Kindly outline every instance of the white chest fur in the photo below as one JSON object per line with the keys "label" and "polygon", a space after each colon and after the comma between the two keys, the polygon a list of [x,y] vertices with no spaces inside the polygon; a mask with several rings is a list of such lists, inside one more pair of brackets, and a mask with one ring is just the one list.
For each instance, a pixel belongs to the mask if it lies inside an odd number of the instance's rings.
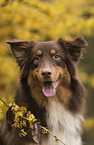
{"label": "white chest fur", "polygon": [[[79,132],[81,131],[81,122],[83,119],[84,118],[80,115],[77,115],[73,116],[72,114],[65,110],[63,106],[61,106],[58,102],[58,104],[54,101],[50,100],[49,102],[50,104],[49,108],[49,112],[47,114],[47,124],[49,128],[50,131],[65,143],[65,145],[82,145],[80,136]],[[60,143],[56,143],[53,136],[49,135],[48,139],[46,140],[42,140],[42,141],[41,145],[63,145]]]}

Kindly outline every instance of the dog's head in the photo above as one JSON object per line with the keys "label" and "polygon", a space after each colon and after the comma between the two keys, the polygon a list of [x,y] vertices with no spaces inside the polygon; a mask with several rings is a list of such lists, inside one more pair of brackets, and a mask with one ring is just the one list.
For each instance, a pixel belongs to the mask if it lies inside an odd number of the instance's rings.
{"label": "dog's head", "polygon": [[[32,91],[35,89],[34,93],[40,93],[46,97],[51,97],[55,96],[59,86],[61,86],[61,84],[64,86],[69,87],[72,78],[76,77],[76,72],[74,67],[76,66],[81,56],[82,52],[84,46],[87,46],[87,42],[82,38],[80,37],[78,37],[71,41],[66,41],[62,39],[58,39],[57,41],[39,42],[32,41],[12,40],[7,41],[11,46],[12,53],[13,53],[21,69],[21,72],[26,72],[24,73],[28,74],[28,79],[27,81]],[[37,88],[38,90],[40,92],[37,92]]]}
{"label": "dog's head", "polygon": [[39,84],[43,93],[46,97],[50,97],[55,95],[57,86],[59,85],[61,77],[63,77],[65,66],[65,61],[64,63],[65,58],[64,53],[63,55],[62,50],[60,46],[57,42],[53,41],[49,42],[43,42],[35,43],[35,45],[32,50],[31,53],[31,71],[30,76],[33,75],[33,77],[34,77],[36,81],[38,81]]}

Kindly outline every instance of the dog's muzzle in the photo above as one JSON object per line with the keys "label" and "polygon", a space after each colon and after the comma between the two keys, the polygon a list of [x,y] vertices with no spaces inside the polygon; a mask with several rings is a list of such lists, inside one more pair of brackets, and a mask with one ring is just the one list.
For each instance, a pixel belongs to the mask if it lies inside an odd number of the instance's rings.
{"label": "dog's muzzle", "polygon": [[50,70],[44,70],[46,71],[42,71],[41,74],[43,78],[44,82],[42,84],[42,90],[43,94],[47,97],[51,97],[55,95],[56,91],[56,87],[58,86],[59,78],[55,81],[51,81],[52,73],[52,71]]}

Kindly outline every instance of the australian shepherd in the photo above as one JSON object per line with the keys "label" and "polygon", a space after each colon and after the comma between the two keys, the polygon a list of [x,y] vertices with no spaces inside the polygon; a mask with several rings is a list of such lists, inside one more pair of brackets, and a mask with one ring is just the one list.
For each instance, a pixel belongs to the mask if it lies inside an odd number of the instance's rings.
{"label": "australian shepherd", "polygon": [[[25,103],[29,111],[31,111],[40,122],[42,126],[46,127],[60,139],[64,142],[65,145],[82,145],[81,136],[81,125],[83,121],[83,116],[85,103],[84,90],[83,86],[78,76],[77,67],[80,59],[82,55],[83,49],[87,44],[83,37],[78,37],[72,40],[68,41],[61,38],[55,41],[40,42],[19,40],[10,40],[6,43],[10,44],[12,52],[20,68],[19,81],[16,92],[14,101],[19,105]],[[26,137],[19,137],[18,133],[16,128],[10,125],[6,119],[2,126],[1,130],[2,144],[0,141],[0,145],[35,145],[37,144],[33,139],[32,135],[29,132]],[[62,145],[62,142],[56,143],[54,137],[49,134],[45,135],[41,134],[40,139],[40,145]]]}

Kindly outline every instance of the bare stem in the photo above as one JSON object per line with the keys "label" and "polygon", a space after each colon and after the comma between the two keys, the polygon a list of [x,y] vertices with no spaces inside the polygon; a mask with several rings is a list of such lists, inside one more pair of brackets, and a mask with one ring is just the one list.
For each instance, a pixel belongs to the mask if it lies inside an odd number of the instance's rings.
{"label": "bare stem", "polygon": [[[57,139],[57,136],[56,136],[46,128],[38,124],[38,126],[46,131],[50,134],[56,139],[54,140],[57,140],[63,144],[64,145],[65,145],[62,141],[62,139],[61,141],[58,137]],[[9,106],[5,101],[0,98],[1,102],[2,101],[8,108]],[[29,119],[23,116],[20,116],[23,118],[29,121]]]}
{"label": "bare stem", "polygon": [[[38,126],[46,131],[53,136],[53,137],[64,145],[65,145],[62,141],[62,139],[61,141],[58,137],[57,139],[57,136],[56,136],[46,128],[38,124]],[[20,116],[23,118],[29,121],[29,119],[23,116]]]}
{"label": "bare stem", "polygon": [[8,108],[9,106],[5,101],[0,98],[1,102],[2,101]]}
{"label": "bare stem", "polygon": [[58,138],[56,138],[58,137],[54,135],[54,134],[44,127],[40,125],[38,126],[45,130],[50,134],[57,140],[63,144],[64,145],[66,145]]}

